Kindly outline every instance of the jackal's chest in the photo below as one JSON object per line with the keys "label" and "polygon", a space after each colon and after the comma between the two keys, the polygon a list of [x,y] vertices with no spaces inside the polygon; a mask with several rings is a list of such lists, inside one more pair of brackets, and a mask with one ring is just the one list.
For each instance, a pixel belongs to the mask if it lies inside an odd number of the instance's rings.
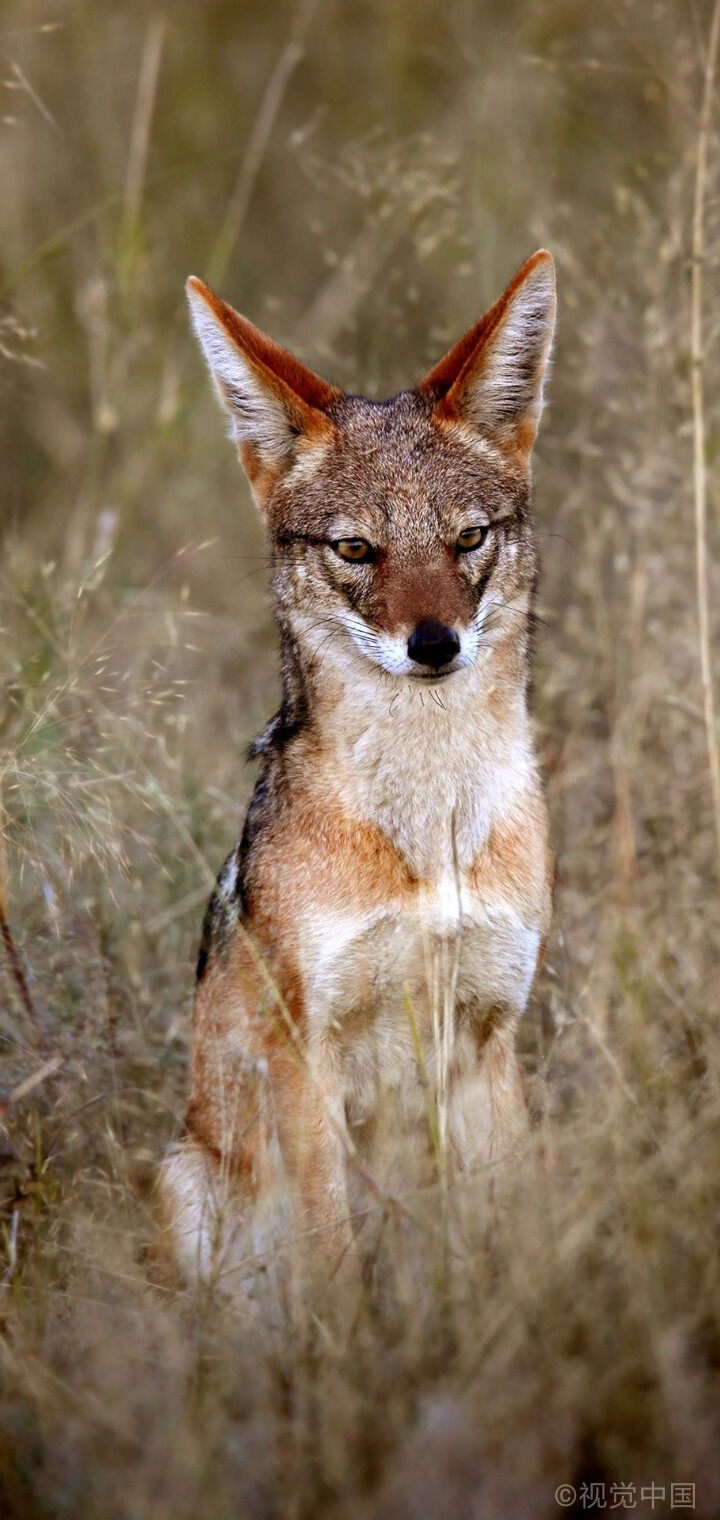
{"label": "jackal's chest", "polygon": [[327,913],[309,918],[303,928],[302,968],[310,1036],[356,1028],[364,1021],[380,1030],[384,1021],[400,1021],[409,1032],[408,999],[421,1018],[427,1018],[437,1001],[451,994],[457,1008],[481,1011],[497,1006],[520,1012],[525,1005],[536,966],[541,930],[533,915],[524,915],[509,897],[498,894],[482,898],[450,872],[433,883],[419,887],[414,901],[391,901],[369,912],[358,913],[340,903]]}
{"label": "jackal's chest", "polygon": [[305,925],[303,963],[309,1047],[324,1070],[329,1059],[351,1124],[375,1123],[385,1094],[393,1094],[392,1110],[403,1126],[419,1124],[424,1112],[424,1088],[418,1080],[418,1041],[431,1084],[437,1080],[441,1048],[449,1037],[450,1062],[457,1077],[474,1060],[483,1036],[498,1015],[510,1019],[524,1010],[537,963],[541,928],[522,915],[509,899],[499,894],[482,900],[450,875],[419,890],[414,904],[388,902],[383,908],[360,916],[337,905],[333,912]]}

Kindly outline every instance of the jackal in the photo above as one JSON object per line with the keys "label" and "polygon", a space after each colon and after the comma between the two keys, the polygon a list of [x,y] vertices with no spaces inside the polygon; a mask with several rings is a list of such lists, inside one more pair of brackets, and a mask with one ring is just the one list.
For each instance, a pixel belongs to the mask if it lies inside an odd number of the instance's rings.
{"label": "jackal", "polygon": [[[530,504],[530,455],[539,422],[555,312],[553,260],[543,249],[523,266],[498,301],[415,388],[382,403],[347,394],[318,377],[193,277],[187,288],[195,328],[266,529],[272,554],[274,604],[282,654],[281,709],[252,749],[261,767],[241,837],[221,872],[207,912],[199,954],[187,1135],[167,1156],[159,1175],[162,1213],[176,1263],[187,1280],[250,1267],[272,1204],[326,1262],[353,1253],[356,1182],[374,1175],[391,1186],[404,1142],[417,1176],[436,1164],[438,1137],[449,1163],[460,1169],[491,1167],[515,1148],[526,1124],[523,1088],[514,1042],[547,935],[551,908],[551,866],[546,809],[528,713],[529,640],[537,561]],[[438,1123],[428,1124],[428,1084]]]}

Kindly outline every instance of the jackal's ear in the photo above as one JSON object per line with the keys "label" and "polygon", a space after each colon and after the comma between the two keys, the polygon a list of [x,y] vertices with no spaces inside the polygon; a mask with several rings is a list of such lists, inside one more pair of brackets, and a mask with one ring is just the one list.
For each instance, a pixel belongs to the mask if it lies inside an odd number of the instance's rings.
{"label": "jackal's ear", "polygon": [[275,482],[291,467],[303,449],[331,439],[335,430],[326,410],[342,393],[316,375],[216,295],[199,279],[191,276],[186,285],[193,323],[221,402],[231,420],[232,434],[257,501],[261,505]]}
{"label": "jackal's ear", "polygon": [[420,391],[437,399],[435,411],[438,418],[466,422],[504,449],[528,458],[535,437],[543,405],[543,384],[553,336],[556,309],[554,267],[551,253],[540,249],[524,265],[496,303],[422,381]]}

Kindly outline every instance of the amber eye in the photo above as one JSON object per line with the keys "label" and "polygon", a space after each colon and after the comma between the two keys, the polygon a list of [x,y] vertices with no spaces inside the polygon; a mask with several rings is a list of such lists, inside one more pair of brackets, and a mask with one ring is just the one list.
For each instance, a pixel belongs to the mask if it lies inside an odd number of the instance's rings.
{"label": "amber eye", "polygon": [[461,553],[468,552],[480,546],[486,537],[488,530],[487,526],[478,526],[467,527],[459,535],[456,544],[456,552]]}
{"label": "amber eye", "polygon": [[355,563],[369,562],[373,557],[373,552],[369,542],[359,537],[355,538],[347,538],[333,541],[331,546],[338,556],[347,561]]}

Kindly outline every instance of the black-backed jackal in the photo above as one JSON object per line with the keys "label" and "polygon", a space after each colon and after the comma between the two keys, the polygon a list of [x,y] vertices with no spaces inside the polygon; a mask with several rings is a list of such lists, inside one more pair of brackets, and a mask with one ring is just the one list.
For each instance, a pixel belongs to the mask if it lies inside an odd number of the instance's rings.
{"label": "black-backed jackal", "polygon": [[546,809],[528,714],[529,628],[537,562],[530,505],[530,455],[538,424],[555,311],[553,259],[541,250],[524,265],[499,300],[415,388],[381,404],[343,393],[311,372],[194,278],[187,286],[195,327],[267,531],[274,570],[274,602],[282,652],[282,705],[254,750],[261,768],[241,838],[224,867],[207,913],[199,959],[187,1134],[162,1164],[160,1196],[166,1239],[185,1279],[244,1273],[284,1197],[286,1218],[322,1259],[335,1262],[354,1250],[353,1206],[358,1178],[387,1177],[399,1163],[398,1135],[408,1142],[416,1174],[433,1166],[426,1084],[435,1092],[447,1163],[465,1169],[491,1165],[514,1148],[526,1119],[514,1040],[548,932],[551,870]]}

